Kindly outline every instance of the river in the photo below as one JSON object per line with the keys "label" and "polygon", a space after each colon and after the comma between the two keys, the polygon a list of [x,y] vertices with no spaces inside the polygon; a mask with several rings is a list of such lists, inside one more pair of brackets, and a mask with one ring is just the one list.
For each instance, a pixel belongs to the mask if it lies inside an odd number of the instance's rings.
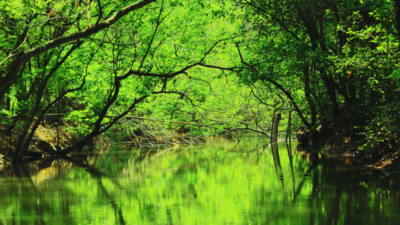
{"label": "river", "polygon": [[350,159],[326,156],[316,149],[299,146],[293,140],[290,146],[283,142],[271,146],[266,139],[259,137],[244,138],[238,145],[236,139],[219,137],[210,139],[204,144],[181,146],[136,147],[120,145],[114,147],[110,150],[56,159],[47,159],[3,167],[0,171],[0,224],[183,224],[187,225],[202,224],[352,224],[400,224],[400,197],[399,180],[389,178],[377,171],[354,167]]}

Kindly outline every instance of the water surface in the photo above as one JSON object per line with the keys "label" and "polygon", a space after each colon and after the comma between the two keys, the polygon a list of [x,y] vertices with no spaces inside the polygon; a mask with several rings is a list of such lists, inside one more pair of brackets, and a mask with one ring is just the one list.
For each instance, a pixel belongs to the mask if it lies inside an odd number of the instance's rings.
{"label": "water surface", "polygon": [[272,148],[264,138],[244,138],[238,145],[235,139],[217,138],[212,139],[206,144],[191,146],[165,146],[136,148],[122,145],[106,151],[55,159],[46,159],[3,168],[0,173],[0,224],[186,224],[341,224],[400,224],[400,197],[398,180],[389,179],[377,172],[353,167],[348,159],[334,159],[321,155],[317,149],[298,146],[294,141],[290,147],[285,143],[280,143]]}

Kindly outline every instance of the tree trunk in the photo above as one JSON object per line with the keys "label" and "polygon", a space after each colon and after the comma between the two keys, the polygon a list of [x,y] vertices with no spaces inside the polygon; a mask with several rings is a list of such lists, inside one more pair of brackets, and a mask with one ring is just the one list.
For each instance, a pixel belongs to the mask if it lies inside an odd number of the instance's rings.
{"label": "tree trunk", "polygon": [[277,142],[278,135],[278,131],[279,123],[281,119],[281,113],[277,113],[279,114],[274,115],[273,133],[273,141],[276,142]]}
{"label": "tree trunk", "polygon": [[271,128],[271,136],[270,134],[271,140],[271,144],[273,142],[274,138],[274,125],[275,121],[274,123],[275,119],[276,109],[275,107],[273,114]]}
{"label": "tree trunk", "polygon": [[305,95],[310,108],[311,113],[311,117],[312,143],[317,143],[317,133],[315,132],[316,124],[316,120],[317,112],[315,103],[311,96],[310,92],[311,92],[309,73],[309,67],[310,66],[306,65],[303,70],[303,72],[305,79]]}
{"label": "tree trunk", "polygon": [[[288,123],[286,137],[285,142],[286,142],[288,141],[288,137],[290,142],[291,137],[290,134],[291,136],[291,110],[289,110],[289,114]],[[291,102],[290,104],[290,107],[289,108],[293,107],[292,106]]]}

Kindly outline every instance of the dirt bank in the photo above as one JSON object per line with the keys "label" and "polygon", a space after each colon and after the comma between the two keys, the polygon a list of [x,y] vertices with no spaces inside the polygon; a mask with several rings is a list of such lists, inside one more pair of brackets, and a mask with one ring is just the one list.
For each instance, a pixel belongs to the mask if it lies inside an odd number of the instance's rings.
{"label": "dirt bank", "polygon": [[[29,146],[28,153],[28,157],[38,156],[43,157],[50,155],[50,152],[59,150],[71,145],[79,141],[80,136],[75,135],[68,131],[72,127],[67,124],[58,127],[56,126],[41,124],[37,129],[34,134],[33,138]],[[0,124],[0,161],[7,162],[11,158],[14,151],[18,142],[18,138],[24,128],[20,127],[12,131],[11,135],[6,135],[6,127]],[[109,146],[111,143],[110,139],[104,135],[100,135],[96,137],[90,142],[86,145],[92,149],[97,149],[102,148],[105,146]]]}
{"label": "dirt bank", "polygon": [[356,166],[361,166],[370,168],[382,171],[391,175],[400,175],[400,149],[395,148],[388,150],[384,150],[383,148],[367,146],[363,148],[360,147],[365,144],[365,140],[361,137],[356,137],[344,134],[337,134],[331,138],[327,140],[323,148],[328,154],[345,157],[350,157]]}

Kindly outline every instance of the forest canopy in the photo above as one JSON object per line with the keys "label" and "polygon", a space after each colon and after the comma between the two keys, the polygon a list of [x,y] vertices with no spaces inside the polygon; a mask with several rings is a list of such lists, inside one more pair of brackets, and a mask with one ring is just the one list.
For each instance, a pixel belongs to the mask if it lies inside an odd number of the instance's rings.
{"label": "forest canopy", "polygon": [[397,1],[379,0],[360,1],[330,0],[293,0],[277,1],[247,0],[225,1],[219,0],[201,1],[150,0],[132,1],[89,0],[29,1],[12,0],[0,2],[0,102],[2,133],[9,135],[19,130],[19,138],[13,150],[13,161],[21,161],[27,151],[35,131],[49,115],[57,115],[55,125],[68,124],[70,131],[81,138],[69,147],[52,149],[51,154],[65,154],[81,148],[89,141],[100,134],[128,133],[135,137],[146,134],[156,137],[180,132],[203,136],[249,130],[271,138],[273,121],[281,119],[281,131],[290,133],[303,126],[310,130],[313,143],[333,137],[339,133],[363,140],[363,146],[377,146],[388,151],[394,148],[398,139],[399,123],[399,109],[398,88],[400,84],[398,16]]}

